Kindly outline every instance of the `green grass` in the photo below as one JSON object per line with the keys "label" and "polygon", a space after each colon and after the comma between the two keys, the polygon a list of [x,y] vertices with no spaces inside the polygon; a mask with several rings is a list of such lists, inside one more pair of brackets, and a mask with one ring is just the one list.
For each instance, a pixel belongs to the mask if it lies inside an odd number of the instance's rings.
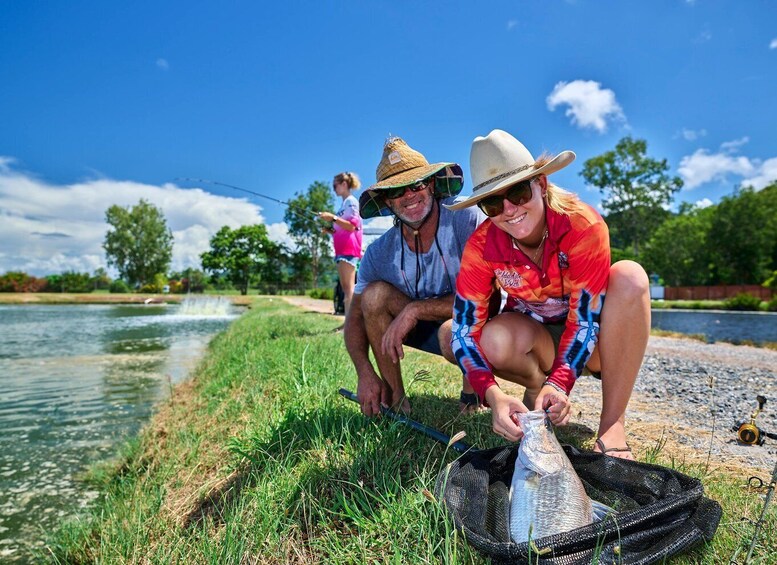
{"label": "green grass", "polygon": [[[91,510],[52,533],[42,558],[58,563],[489,563],[464,542],[445,517],[432,493],[437,475],[457,455],[441,445],[389,419],[367,420],[360,415],[357,405],[337,395],[340,386],[355,390],[356,377],[339,333],[333,333],[339,319],[303,312],[279,301],[257,300],[254,307],[213,340],[192,381],[180,386],[139,438],[126,445],[119,459],[95,467],[88,478],[104,493]],[[465,441],[483,448],[503,444],[490,430],[490,413],[459,417],[456,407],[461,373],[439,358],[409,350],[403,365],[416,419],[452,435],[461,430],[468,432]],[[746,478],[683,463],[667,456],[660,445],[647,453],[649,458],[703,479],[708,495],[724,504],[723,525],[711,544],[676,559],[672,563],[726,563],[737,546],[747,542],[753,527],[740,521],[741,516],[757,518],[764,497],[741,487]],[[776,537],[773,511],[755,555],[764,555],[764,544]],[[560,434],[562,440],[580,445],[592,439],[568,428]]]}

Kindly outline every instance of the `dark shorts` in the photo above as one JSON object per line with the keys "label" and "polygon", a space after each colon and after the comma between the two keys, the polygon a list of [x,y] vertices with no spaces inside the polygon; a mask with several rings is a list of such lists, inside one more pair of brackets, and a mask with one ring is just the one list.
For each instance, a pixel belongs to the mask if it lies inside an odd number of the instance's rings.
{"label": "dark shorts", "polygon": [[[554,351],[557,356],[561,337],[566,327],[566,321],[547,324],[543,324],[543,326],[551,335],[554,345]],[[601,380],[601,373],[597,371],[591,371],[586,365],[584,374],[590,374],[597,379]]]}
{"label": "dark shorts", "polygon": [[443,355],[439,343],[438,333],[439,329],[444,322],[442,321],[430,321],[422,320],[417,322],[416,326],[410,333],[405,340],[405,345],[430,353],[438,355]]}

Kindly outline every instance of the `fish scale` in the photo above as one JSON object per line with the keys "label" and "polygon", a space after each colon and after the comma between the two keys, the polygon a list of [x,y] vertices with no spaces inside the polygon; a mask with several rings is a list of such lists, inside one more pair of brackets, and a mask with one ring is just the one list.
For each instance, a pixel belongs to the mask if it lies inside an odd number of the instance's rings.
{"label": "fish scale", "polygon": [[520,445],[510,488],[509,521],[511,538],[514,542],[519,543],[567,531],[590,524],[594,521],[593,504],[556,437],[549,420],[544,412],[540,410],[517,415],[524,435]]}

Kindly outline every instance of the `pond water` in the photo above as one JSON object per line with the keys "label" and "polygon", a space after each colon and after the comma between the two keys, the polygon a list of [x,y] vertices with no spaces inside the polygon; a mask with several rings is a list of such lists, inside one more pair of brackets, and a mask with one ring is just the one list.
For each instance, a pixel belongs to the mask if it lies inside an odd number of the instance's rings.
{"label": "pond water", "polygon": [[48,305],[0,306],[0,562],[30,561],[29,546],[41,544],[44,533],[66,516],[73,515],[97,496],[77,479],[88,465],[111,456],[123,441],[135,434],[152,413],[155,404],[169,395],[172,386],[187,376],[201,357],[210,338],[239,314],[227,300],[191,299],[180,305]]}
{"label": "pond water", "polygon": [[722,341],[737,343],[748,341],[760,344],[767,342],[777,343],[777,313],[752,312],[712,311],[684,310],[673,310],[653,309],[652,314],[652,327],[687,334],[703,334],[709,342]]}

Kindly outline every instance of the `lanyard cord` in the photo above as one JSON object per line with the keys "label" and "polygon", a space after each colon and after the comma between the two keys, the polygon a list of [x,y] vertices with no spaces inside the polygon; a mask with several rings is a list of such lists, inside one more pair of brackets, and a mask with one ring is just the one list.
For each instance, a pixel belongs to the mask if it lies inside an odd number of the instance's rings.
{"label": "lanyard cord", "polygon": [[[408,225],[409,229],[413,229],[416,264],[415,281],[415,291],[413,295],[414,299],[419,299],[419,286],[422,276],[422,264],[419,251],[421,247],[420,234],[420,229],[424,224],[429,216],[426,217],[417,230]],[[405,272],[405,241],[403,231],[405,224],[397,217],[400,229],[401,263],[401,272],[406,288],[408,296],[412,291]],[[438,239],[438,235],[440,219],[440,211],[439,204],[435,199],[438,209],[438,213],[434,235],[434,241],[444,268],[448,280],[449,290],[453,290],[450,274]]]}

